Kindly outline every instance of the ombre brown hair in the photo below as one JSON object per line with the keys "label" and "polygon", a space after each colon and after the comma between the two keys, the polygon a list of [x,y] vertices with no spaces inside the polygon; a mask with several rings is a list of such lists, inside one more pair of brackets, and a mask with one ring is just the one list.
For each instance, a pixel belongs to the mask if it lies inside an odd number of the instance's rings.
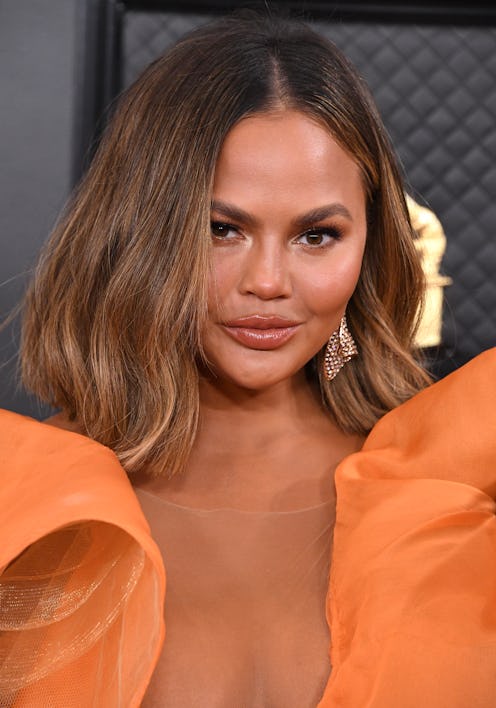
{"label": "ombre brown hair", "polygon": [[367,200],[368,234],[360,280],[348,306],[348,323],[360,352],[330,384],[321,376],[323,351],[306,368],[319,381],[323,399],[336,423],[345,431],[366,433],[382,415],[421,389],[429,379],[414,357],[413,341],[423,290],[423,275],[414,246],[401,177],[384,128],[369,93],[352,66],[336,47],[302,23],[245,12],[223,18],[192,32],[151,65],[120,98],[91,165],[48,241],[26,299],[21,358],[23,384],[45,401],[62,410],[92,438],[114,449],[127,472],[152,469],[172,474],[184,467],[194,440],[199,416],[198,365],[202,358],[201,331],[206,315],[206,283],[209,270],[211,193],[217,157],[227,133],[243,117],[282,106],[297,109],[319,121],[361,168]]}

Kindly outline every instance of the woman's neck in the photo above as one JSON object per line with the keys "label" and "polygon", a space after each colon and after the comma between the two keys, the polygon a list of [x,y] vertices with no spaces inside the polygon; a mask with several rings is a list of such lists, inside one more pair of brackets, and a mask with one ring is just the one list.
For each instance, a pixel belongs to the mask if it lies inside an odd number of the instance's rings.
{"label": "woman's neck", "polygon": [[333,469],[344,456],[360,448],[361,439],[341,432],[323,408],[318,392],[308,382],[303,374],[263,391],[248,391],[202,378],[200,386],[200,426],[187,466],[183,472],[170,479],[149,480],[139,485],[177,504],[205,509],[226,508],[254,511],[288,511],[317,505],[334,498]]}
{"label": "woman's neck", "polygon": [[246,390],[227,383],[220,385],[215,380],[204,378],[200,379],[200,424],[195,447],[201,448],[221,446],[225,455],[227,447],[233,447],[237,453],[257,453],[262,449],[266,450],[278,445],[281,440],[288,441],[288,436],[304,434],[306,430],[315,433],[317,429],[327,430],[331,424],[329,416],[324,410],[317,390],[308,381],[303,372],[296,376],[281,382],[268,389],[256,391]]}

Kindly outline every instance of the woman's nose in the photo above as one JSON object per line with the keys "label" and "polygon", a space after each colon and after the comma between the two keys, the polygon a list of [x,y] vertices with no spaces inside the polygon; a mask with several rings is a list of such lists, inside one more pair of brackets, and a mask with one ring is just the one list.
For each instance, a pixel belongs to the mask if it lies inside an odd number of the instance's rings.
{"label": "woman's nose", "polygon": [[281,244],[271,243],[254,243],[245,257],[241,276],[240,289],[243,294],[252,294],[264,300],[291,296],[291,278],[288,265],[288,255]]}

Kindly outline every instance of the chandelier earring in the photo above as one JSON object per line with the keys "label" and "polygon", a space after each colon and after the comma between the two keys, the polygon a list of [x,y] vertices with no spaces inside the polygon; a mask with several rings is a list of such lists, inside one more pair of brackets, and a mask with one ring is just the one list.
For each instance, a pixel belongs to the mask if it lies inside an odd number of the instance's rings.
{"label": "chandelier earring", "polygon": [[358,350],[355,342],[347,326],[346,315],[342,317],[338,330],[334,331],[328,341],[325,352],[324,361],[324,372],[325,378],[329,381],[333,380],[345,364],[354,356],[358,354]]}

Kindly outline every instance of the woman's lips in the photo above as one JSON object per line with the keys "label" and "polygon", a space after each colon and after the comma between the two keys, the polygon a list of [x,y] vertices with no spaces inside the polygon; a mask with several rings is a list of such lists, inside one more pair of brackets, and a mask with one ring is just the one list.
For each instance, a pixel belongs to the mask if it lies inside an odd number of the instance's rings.
{"label": "woman's lips", "polygon": [[285,344],[295,333],[301,323],[272,315],[267,317],[255,315],[253,316],[239,318],[225,323],[221,325],[225,332],[235,340],[249,348],[257,350],[273,350]]}

